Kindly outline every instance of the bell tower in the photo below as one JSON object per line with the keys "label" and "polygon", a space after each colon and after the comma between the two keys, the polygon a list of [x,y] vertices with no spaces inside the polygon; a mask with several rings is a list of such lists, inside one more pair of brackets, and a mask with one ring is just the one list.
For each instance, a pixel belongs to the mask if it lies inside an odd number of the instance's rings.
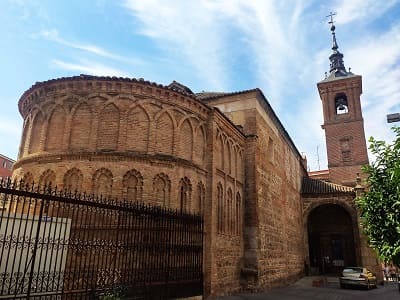
{"label": "bell tower", "polygon": [[369,163],[368,158],[364,129],[364,125],[361,108],[360,97],[362,90],[362,77],[346,70],[343,60],[343,54],[339,52],[335,34],[335,28],[333,20],[333,15],[331,12],[330,19],[332,38],[332,49],[333,53],[329,56],[330,64],[330,69],[324,80],[320,81],[317,85],[323,108],[324,122],[322,126],[325,132],[329,173],[329,180],[334,183],[351,186],[356,184],[357,173],[362,174],[361,167]]}

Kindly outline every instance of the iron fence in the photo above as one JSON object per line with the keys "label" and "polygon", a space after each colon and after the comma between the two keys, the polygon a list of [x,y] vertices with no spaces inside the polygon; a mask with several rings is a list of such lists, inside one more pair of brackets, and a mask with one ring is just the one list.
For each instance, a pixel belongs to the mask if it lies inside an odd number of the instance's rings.
{"label": "iron fence", "polygon": [[81,194],[59,191],[50,187],[25,186],[22,182],[16,183],[0,181],[0,299],[164,299],[202,295],[202,285],[203,219],[199,216],[142,204],[107,199]]}

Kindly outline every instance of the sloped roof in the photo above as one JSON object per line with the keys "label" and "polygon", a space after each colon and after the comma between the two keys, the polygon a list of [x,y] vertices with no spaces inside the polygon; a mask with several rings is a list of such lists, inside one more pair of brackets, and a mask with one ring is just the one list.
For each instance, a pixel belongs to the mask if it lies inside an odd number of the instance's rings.
{"label": "sloped roof", "polygon": [[200,100],[208,100],[220,98],[222,97],[235,95],[248,93],[250,92],[259,91],[261,91],[257,88],[253,89],[245,90],[233,92],[213,92],[211,91],[207,92],[205,91],[198,93],[195,94],[195,97]]}
{"label": "sloped roof", "polygon": [[312,179],[305,177],[307,178],[303,178],[302,184],[302,188],[301,192],[303,195],[306,194],[310,195],[325,194],[334,194],[353,193],[354,189],[351,187],[341,185],[316,179]]}

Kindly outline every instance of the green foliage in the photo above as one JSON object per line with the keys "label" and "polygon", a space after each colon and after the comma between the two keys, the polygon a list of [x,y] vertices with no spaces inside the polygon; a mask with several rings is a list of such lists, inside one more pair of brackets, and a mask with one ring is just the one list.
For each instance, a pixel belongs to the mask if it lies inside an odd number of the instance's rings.
{"label": "green foliage", "polygon": [[369,241],[370,246],[376,250],[383,261],[391,261],[400,267],[400,127],[392,127],[396,137],[392,144],[388,144],[383,141],[377,141],[372,136],[369,140],[369,149],[377,158],[371,165],[365,166],[363,171],[368,175],[367,182],[369,186],[367,192],[355,201],[360,209],[362,224]]}

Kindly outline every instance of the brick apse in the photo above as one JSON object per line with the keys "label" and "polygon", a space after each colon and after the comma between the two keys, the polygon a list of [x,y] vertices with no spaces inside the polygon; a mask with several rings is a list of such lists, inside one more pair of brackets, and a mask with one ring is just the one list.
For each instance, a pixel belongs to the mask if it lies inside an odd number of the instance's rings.
{"label": "brick apse", "polygon": [[24,121],[19,157],[14,167],[13,178],[22,178],[27,182],[49,183],[62,189],[69,189],[144,202],[203,214],[205,221],[204,257],[205,295],[221,295],[245,289],[259,289],[288,284],[303,275],[304,261],[304,242],[301,191],[301,179],[307,174],[301,156],[260,90],[256,89],[237,93],[217,94],[194,94],[187,88],[175,82],[167,87],[141,80],[88,76],[82,75],[38,83],[24,93],[19,102],[19,108]]}

